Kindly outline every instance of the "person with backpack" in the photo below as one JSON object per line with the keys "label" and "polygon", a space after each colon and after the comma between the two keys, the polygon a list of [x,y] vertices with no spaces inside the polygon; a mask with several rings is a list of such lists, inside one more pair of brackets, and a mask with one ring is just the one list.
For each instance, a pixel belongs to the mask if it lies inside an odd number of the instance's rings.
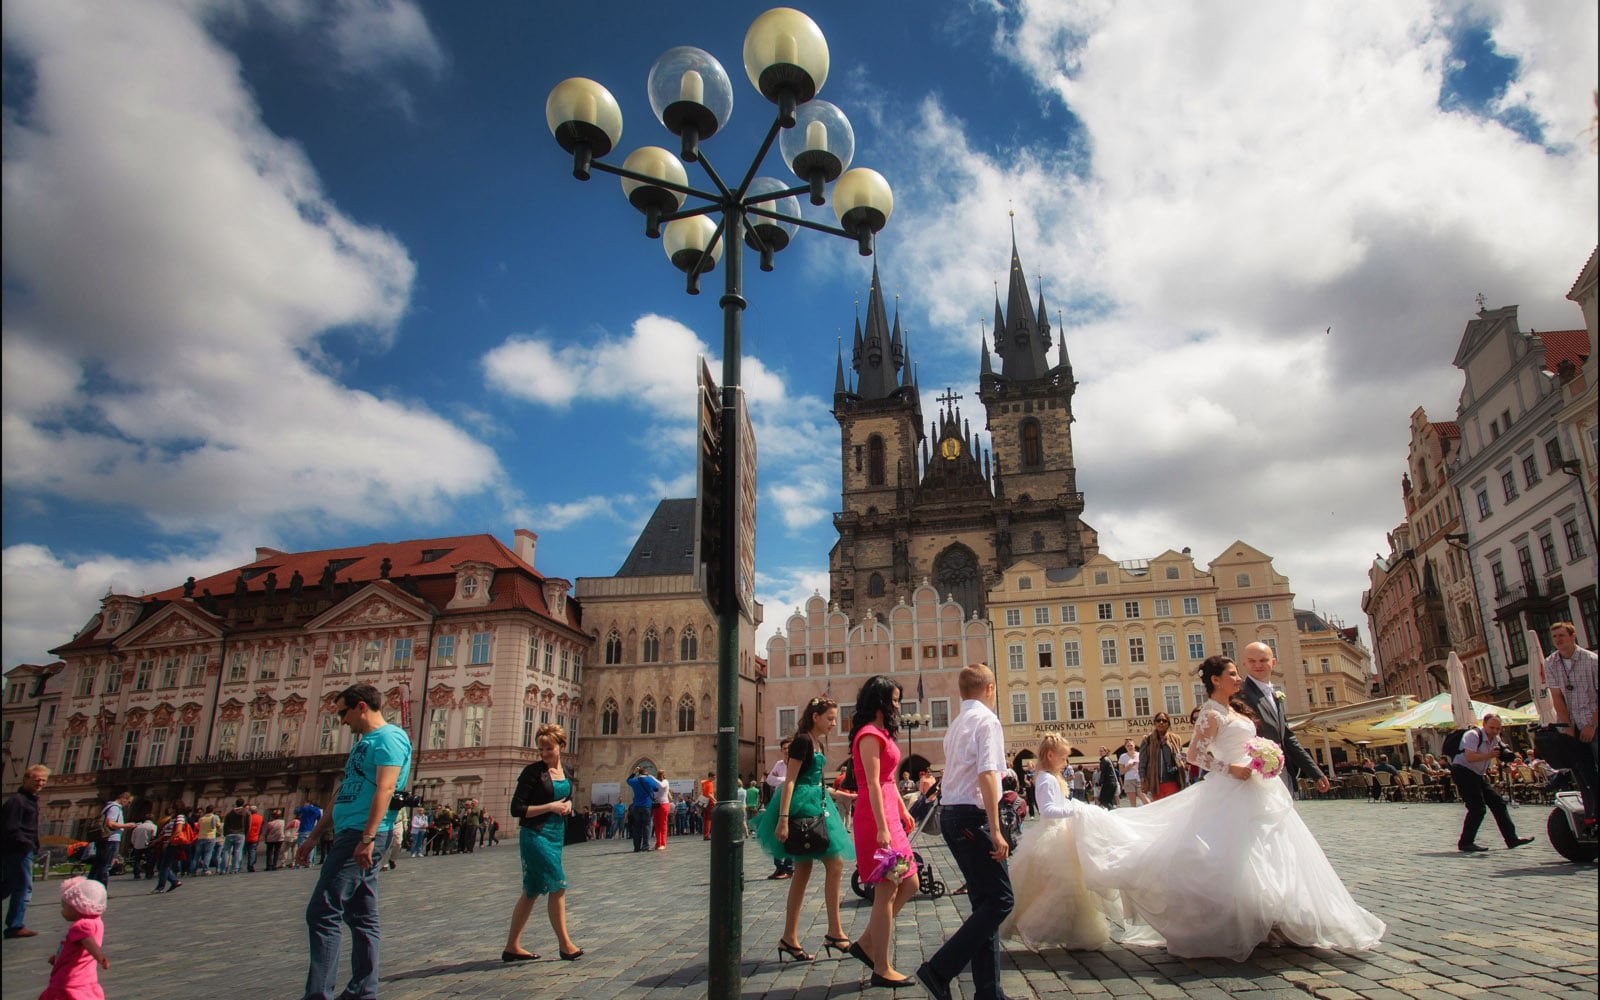
{"label": "person with backpack", "polygon": [[125,811],[133,799],[132,791],[123,791],[103,805],[94,832],[96,842],[94,855],[89,878],[103,885],[107,884],[111,867],[120,852],[123,831],[132,828],[137,824],[126,821]]}
{"label": "person with backpack", "polygon": [[1109,748],[1101,747],[1098,770],[1098,804],[1108,810],[1116,807],[1120,786],[1117,764],[1110,754]]}
{"label": "person with backpack", "polygon": [[1499,737],[1503,722],[1494,712],[1483,716],[1482,726],[1453,732],[1445,741],[1444,752],[1451,757],[1451,774],[1467,811],[1458,842],[1458,850],[1465,853],[1481,852],[1489,850],[1475,843],[1475,838],[1486,811],[1492,813],[1508,850],[1532,842],[1532,837],[1519,837],[1504,800],[1485,779],[1485,773],[1490,762],[1511,751],[1503,747]]}

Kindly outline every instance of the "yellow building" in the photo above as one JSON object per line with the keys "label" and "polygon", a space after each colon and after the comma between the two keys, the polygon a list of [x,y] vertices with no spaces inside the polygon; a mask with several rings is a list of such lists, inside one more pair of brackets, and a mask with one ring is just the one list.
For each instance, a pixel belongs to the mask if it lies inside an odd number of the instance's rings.
{"label": "yellow building", "polygon": [[1360,643],[1357,629],[1344,627],[1337,621],[1331,622],[1312,611],[1296,610],[1295,615],[1302,671],[1305,677],[1305,692],[1313,712],[1365,702],[1372,697],[1373,676],[1370,652]]}
{"label": "yellow building", "polygon": [[1270,556],[1241,541],[1235,541],[1207,567],[1217,583],[1217,617],[1222,654],[1237,658],[1245,647],[1253,642],[1263,642],[1275,651],[1278,672],[1273,681],[1285,690],[1290,715],[1305,713],[1310,707],[1306,699],[1307,688],[1301,667],[1292,591],[1288,578],[1276,572]]}

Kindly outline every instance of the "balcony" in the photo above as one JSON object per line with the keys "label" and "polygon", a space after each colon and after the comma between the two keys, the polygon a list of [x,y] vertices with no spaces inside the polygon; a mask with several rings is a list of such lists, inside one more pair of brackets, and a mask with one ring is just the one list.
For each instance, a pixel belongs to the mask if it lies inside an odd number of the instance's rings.
{"label": "balcony", "polygon": [[154,784],[223,779],[242,780],[254,778],[273,778],[287,775],[339,773],[343,770],[347,754],[296,756],[274,752],[240,755],[216,754],[181,764],[126,768],[104,769],[98,772],[98,784],[117,786],[146,786]]}

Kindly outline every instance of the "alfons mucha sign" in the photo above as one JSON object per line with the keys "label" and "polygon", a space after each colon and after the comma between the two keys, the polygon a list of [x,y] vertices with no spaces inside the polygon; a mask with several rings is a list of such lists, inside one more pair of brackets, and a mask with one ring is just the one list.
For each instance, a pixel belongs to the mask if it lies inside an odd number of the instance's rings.
{"label": "alfons mucha sign", "polygon": [[[1032,728],[1033,734],[1059,733],[1067,736],[1134,735],[1146,733],[1154,730],[1154,715],[1115,720],[1087,720],[1033,724]],[[1180,715],[1171,719],[1171,730],[1176,733],[1189,732],[1191,725],[1187,717]]]}

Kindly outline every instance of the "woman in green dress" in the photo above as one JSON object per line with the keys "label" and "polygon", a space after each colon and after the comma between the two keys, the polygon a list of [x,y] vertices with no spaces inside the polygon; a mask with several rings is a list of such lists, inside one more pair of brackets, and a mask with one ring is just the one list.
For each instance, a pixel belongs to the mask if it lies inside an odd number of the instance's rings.
{"label": "woman in green dress", "polygon": [[[797,730],[788,747],[787,772],[782,788],[756,822],[756,839],[775,859],[792,858],[796,865],[788,892],[784,932],[778,944],[780,956],[805,961],[815,958],[800,947],[797,940],[801,905],[814,862],[821,860],[825,871],[825,901],[828,926],[824,947],[845,953],[851,941],[843,933],[840,911],[841,880],[845,861],[853,861],[856,853],[837,811],[823,785],[827,737],[838,725],[838,705],[826,697],[813,698],[801,714]],[[792,820],[822,815],[825,819],[829,843],[825,851],[805,856],[790,855],[784,847]]]}
{"label": "woman in green dress", "polygon": [[522,892],[514,907],[509,934],[501,959],[505,962],[532,961],[540,956],[525,950],[519,942],[538,895],[548,895],[548,915],[558,943],[560,959],[577,960],[584,952],[571,941],[566,928],[565,895],[567,886],[561,859],[567,816],[572,815],[571,782],[564,772],[561,755],[568,739],[562,726],[548,723],[537,730],[536,745],[541,759],[527,766],[519,776],[509,813],[519,820],[519,845],[523,876]]}

